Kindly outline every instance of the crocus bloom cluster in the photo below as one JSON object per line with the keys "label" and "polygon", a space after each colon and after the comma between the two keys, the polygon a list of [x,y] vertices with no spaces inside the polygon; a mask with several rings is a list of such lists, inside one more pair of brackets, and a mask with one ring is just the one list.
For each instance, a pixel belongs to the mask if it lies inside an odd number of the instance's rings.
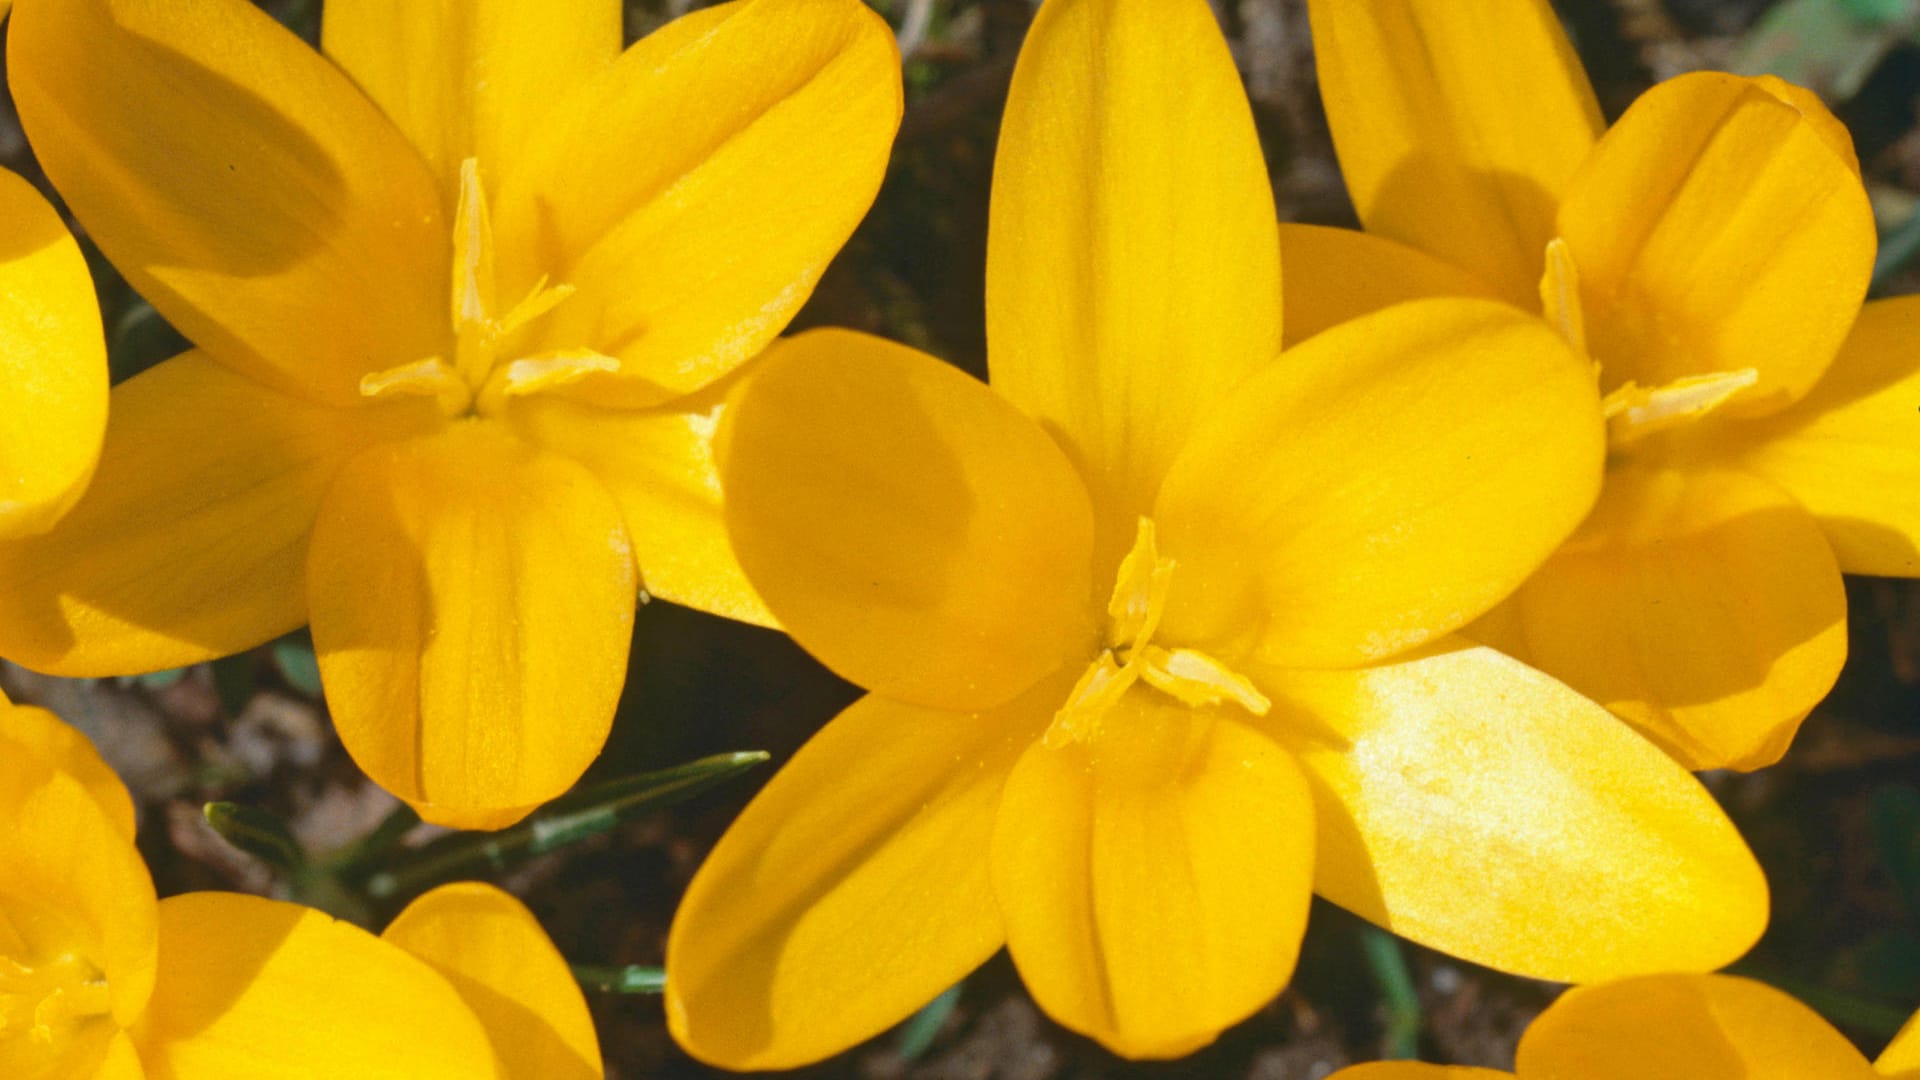
{"label": "crocus bloom cluster", "polygon": [[1330,1080],[1625,1080],[1913,1080],[1920,1077],[1920,1015],[1871,1063],[1843,1036],[1811,1010],[1780,991],[1747,979],[1723,975],[1665,974],[1630,979],[1568,991],[1534,1021],[1520,1040],[1515,1072],[1401,1062],[1375,1063],[1340,1070]]}
{"label": "crocus bloom cluster", "polygon": [[1188,1053],[1269,1000],[1291,976],[1312,891],[1410,937],[1504,969],[1575,981],[1724,963],[1747,948],[1765,922],[1766,888],[1749,854],[1708,794],[1670,758],[1582,696],[1500,653],[1451,636],[1522,581],[1586,514],[1601,478],[1605,431],[1589,365],[1538,319],[1489,300],[1429,299],[1349,322],[1281,355],[1280,261],[1271,192],[1238,74],[1204,0],[1048,0],[1017,64],[997,154],[988,264],[989,388],[912,349],[837,330],[781,341],[732,399],[719,439],[734,548],[749,578],[787,630],[827,665],[871,691],[804,747],[732,826],[691,885],[668,941],[668,1012],[675,1035],[696,1056],[731,1067],[780,1068],[829,1055],[898,1021],[1005,945],[1043,1009],[1130,1057]]}
{"label": "crocus bloom cluster", "polygon": [[[1321,85],[1344,174],[1369,235],[1297,226],[1285,230],[1292,332],[1303,334],[1408,295],[1492,295],[1536,310],[1594,357],[1606,398],[1609,438],[1608,482],[1590,519],[1497,613],[1472,631],[1606,704],[1693,768],[1762,766],[1781,756],[1804,715],[1829,691],[1846,655],[1843,571],[1919,575],[1920,504],[1911,494],[1920,476],[1911,438],[1888,421],[1913,409],[1866,399],[1920,367],[1889,354],[1835,359],[1866,291],[1876,237],[1848,133],[1811,93],[1778,80],[1699,72],[1656,85],[1606,131],[1587,80],[1546,0],[1313,0],[1311,14]],[[1868,352],[1891,336],[1897,314],[1866,330]]]}
{"label": "crocus bloom cluster", "polygon": [[126,790],[82,736],[42,709],[0,704],[0,934],[0,1074],[12,1080],[252,1080],[256,1078],[408,1080],[589,1080],[603,1075],[593,1024],[569,968],[522,904],[491,886],[467,883],[442,887],[414,901],[379,938],[308,908],[238,894],[196,893],[159,900],[134,844],[134,807]]}
{"label": "crocus bloom cluster", "polygon": [[0,399],[0,541],[44,532],[78,499],[95,468],[106,423],[107,377],[105,346],[91,278],[80,250],[53,208],[22,177],[0,169],[0,307],[0,384],[7,391]]}
{"label": "crocus bloom cluster", "polygon": [[100,473],[70,516],[48,537],[0,546],[0,654],[56,675],[133,673],[217,658],[310,623],[335,726],[371,777],[438,823],[497,828],[569,787],[602,746],[621,689],[637,590],[742,619],[771,621],[734,563],[723,531],[709,441],[727,378],[785,326],[877,191],[900,108],[898,57],[886,24],[856,0],[745,0],[689,15],[622,52],[620,0],[328,0],[320,56],[245,0],[22,0],[11,16],[10,79],[26,131],[47,172],[115,266],[198,347],[116,388]]}

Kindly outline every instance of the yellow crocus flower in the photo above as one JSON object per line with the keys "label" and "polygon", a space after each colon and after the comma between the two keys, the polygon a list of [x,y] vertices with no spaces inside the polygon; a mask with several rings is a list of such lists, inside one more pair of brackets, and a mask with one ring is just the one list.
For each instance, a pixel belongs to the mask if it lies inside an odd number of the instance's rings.
{"label": "yellow crocus flower", "polygon": [[987,286],[990,388],[914,350],[846,331],[817,331],[780,343],[737,393],[719,435],[730,528],[742,566],[787,630],[826,665],[870,691],[806,745],[733,824],[691,883],[668,940],[667,1010],[673,1033],[697,1057],[734,1068],[789,1067],[834,1053],[897,1022],[1005,945],[1043,1010],[1125,1056],[1188,1053],[1271,999],[1291,977],[1313,891],[1405,935],[1499,968],[1572,981],[1721,964],[1745,950],[1766,922],[1765,881],[1731,825],[1694,778],[1603,709],[1511,658],[1450,636],[1519,583],[1586,513],[1602,474],[1603,426],[1589,366],[1541,322],[1499,303],[1445,298],[1406,305],[1337,328],[1281,356],[1280,258],[1270,186],[1239,75],[1204,0],[1048,0],[1036,18],[1012,79],[993,183]]}
{"label": "yellow crocus flower", "polygon": [[1916,1016],[1872,1064],[1849,1041],[1813,1011],[1782,992],[1749,979],[1724,975],[1660,974],[1569,990],[1535,1019],[1519,1041],[1515,1073],[1489,1069],[1404,1062],[1371,1063],[1339,1070],[1330,1080],[1608,1080],[1915,1080],[1920,1077],[1920,1016]]}
{"label": "yellow crocus flower", "polygon": [[[1811,93],[1778,80],[1696,72],[1654,86],[1606,131],[1587,79],[1546,0],[1313,0],[1310,8],[1321,86],[1342,168],[1367,233],[1285,226],[1291,337],[1411,295],[1493,295],[1540,313],[1595,359],[1610,420],[1607,484],[1590,519],[1497,613],[1472,631],[1609,706],[1692,768],[1756,768],[1778,760],[1804,717],[1832,686],[1846,655],[1844,571],[1920,575],[1920,501],[1902,492],[1920,480],[1920,444],[1911,436],[1916,386],[1888,386],[1917,368],[1895,357],[1835,359],[1866,291],[1875,247],[1874,224],[1847,131]],[[1865,335],[1885,341],[1903,315],[1887,311]]]}
{"label": "yellow crocus flower", "polygon": [[0,388],[4,388],[4,420],[0,420],[0,541],[46,532],[78,499],[95,469],[106,424],[108,380],[104,339],[91,276],[79,248],[56,212],[24,178],[0,169],[0,315]]}
{"label": "yellow crocus flower", "polygon": [[12,1080],[342,1080],[590,1080],[604,1075],[592,1021],[571,971],[523,904],[492,886],[463,882],[434,890],[412,903],[379,937],[299,905],[228,893],[193,893],[156,901],[153,883],[134,845],[134,809],[127,791],[82,736],[42,709],[0,704],[0,900],[0,1074]]}
{"label": "yellow crocus flower", "polygon": [[855,0],[744,0],[688,15],[622,52],[619,0],[328,0],[320,56],[245,0],[24,0],[12,14],[10,78],[26,131],[44,167],[109,258],[198,347],[116,388],[100,476],[69,518],[47,538],[0,549],[0,654],[56,675],[128,673],[183,665],[242,650],[310,622],[333,719],[348,750],[373,778],[439,824],[498,828],[569,787],[602,747],[622,685],[637,590],[736,618],[770,622],[727,549],[709,440],[729,375],[782,330],[872,201],[901,108],[897,51],[885,23]]}

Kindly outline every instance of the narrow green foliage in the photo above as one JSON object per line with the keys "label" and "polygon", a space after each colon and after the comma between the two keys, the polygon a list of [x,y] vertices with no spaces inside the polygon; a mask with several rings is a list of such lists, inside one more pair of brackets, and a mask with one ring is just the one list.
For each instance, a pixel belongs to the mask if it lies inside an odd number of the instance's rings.
{"label": "narrow green foliage", "polygon": [[1369,926],[1360,930],[1361,944],[1374,979],[1384,998],[1387,1014],[1387,1057],[1393,1059],[1413,1059],[1418,1057],[1418,1038],[1422,1022],[1422,1010],[1412,976],[1397,938],[1387,931]]}
{"label": "narrow green foliage", "polygon": [[948,988],[922,1008],[901,1027],[896,1043],[896,1051],[905,1061],[916,1061],[925,1054],[959,1003],[964,983]]}
{"label": "narrow green foliage", "polygon": [[286,824],[273,814],[260,809],[229,802],[214,802],[203,805],[203,816],[209,825],[231,845],[290,875],[305,875],[308,866],[305,852]]}
{"label": "narrow green foliage", "polygon": [[414,851],[398,852],[367,879],[364,889],[371,898],[386,900],[411,896],[443,882],[503,871],[528,858],[552,852],[606,832],[621,823],[690,798],[770,757],[763,750],[715,755],[676,767],[613,781],[558,799],[514,827],[494,833],[460,833],[444,837]]}
{"label": "narrow green foliage", "polygon": [[572,970],[576,979],[585,990],[609,993],[632,994],[659,994],[665,990],[665,973],[662,968],[641,966],[609,967],[574,965]]}
{"label": "narrow green foliage", "polygon": [[271,654],[276,668],[291,687],[308,698],[317,699],[323,695],[320,672],[312,643],[303,635],[281,638],[272,645]]}
{"label": "narrow green foliage", "polygon": [[1771,74],[1813,89],[1834,102],[1843,102],[1855,96],[1884,57],[1904,40],[1910,39],[1920,22],[1920,3],[1915,0],[1785,0],[1769,9],[1741,43],[1730,68],[1740,74]]}

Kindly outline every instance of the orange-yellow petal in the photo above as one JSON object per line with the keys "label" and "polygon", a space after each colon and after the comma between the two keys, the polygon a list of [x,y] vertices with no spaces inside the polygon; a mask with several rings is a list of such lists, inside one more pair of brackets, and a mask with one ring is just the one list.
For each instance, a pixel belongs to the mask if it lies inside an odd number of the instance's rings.
{"label": "orange-yellow petal", "polygon": [[620,374],[583,379],[577,394],[606,403],[651,404],[698,389],[760,352],[791,319],[871,203],[882,178],[902,107],[899,57],[887,24],[858,0],[746,0],[687,15],[636,44],[599,78],[565,100],[520,151],[522,164],[503,181],[495,224],[512,296],[543,273],[578,290],[540,324],[542,338],[556,348],[590,348],[621,361]]}
{"label": "orange-yellow petal", "polygon": [[582,466],[528,446],[489,422],[471,420],[427,437],[373,449],[343,468],[320,511],[310,550],[307,592],[316,652],[341,741],[371,778],[437,823],[473,828],[503,827],[570,787],[602,748],[623,683],[637,589],[632,555],[617,503]]}
{"label": "orange-yellow petal", "polygon": [[727,519],[739,561],[773,613],[801,645],[849,680],[885,696],[930,707],[969,710],[1007,702],[1090,645],[1092,513],[1084,487],[1058,446],[1035,424],[986,386],[914,349],[848,331],[816,331],[784,341],[770,351],[733,400],[720,437]]}
{"label": "orange-yellow petal", "polygon": [[354,926],[305,907],[238,894],[205,892],[172,897],[159,904],[160,975],[148,1009],[133,1032],[150,1080],[443,1080],[491,1080],[498,1075],[484,1028],[453,988],[428,964]]}
{"label": "orange-yellow petal", "polygon": [[1258,644],[1267,660],[1286,666],[1343,666],[1383,657],[1458,628],[1509,593],[1579,523],[1599,487],[1603,452],[1600,413],[1590,370],[1543,321],[1486,300],[1434,299],[1399,306],[1333,328],[1291,350],[1211,415],[1170,473],[1155,512],[1163,551],[1178,563],[1163,632],[1220,654]]}
{"label": "orange-yellow petal", "polygon": [[1282,258],[1288,270],[1283,280],[1286,348],[1290,348],[1326,329],[1395,304],[1418,299],[1447,296],[1497,298],[1494,288],[1465,270],[1412,247],[1364,232],[1323,226],[1287,223],[1280,225]]}
{"label": "orange-yellow petal", "polygon": [[1700,783],[1620,721],[1563,685],[1493,650],[1452,640],[1397,662],[1353,671],[1267,672],[1257,676],[1275,704],[1262,726],[1299,756],[1314,791],[1319,857],[1315,888],[1321,895],[1405,937],[1473,962],[1539,979],[1588,981],[1663,970],[1708,970],[1734,960],[1756,940],[1768,918],[1767,882],[1736,830]]}
{"label": "orange-yellow petal", "polygon": [[[94,973],[107,983],[107,1014],[81,1020],[64,1033],[94,1047],[105,1044],[105,1030],[131,1023],[147,1004],[155,976],[156,954],[155,893],[146,867],[128,835],[81,780],[61,770],[34,747],[0,733],[0,848],[0,953],[30,967],[71,965],[76,977]],[[33,1061],[35,1051],[14,1039],[0,1040],[0,1065],[10,1077]]]}
{"label": "orange-yellow petal", "polygon": [[69,676],[119,675],[182,666],[248,649],[307,621],[302,582],[307,539],[322,494],[339,465],[364,447],[434,421],[432,406],[417,402],[353,409],[323,407],[267,389],[196,351],[162,363],[114,389],[102,461],[87,491],[69,514],[44,536],[0,544],[0,654],[40,671]]}
{"label": "orange-yellow petal", "polygon": [[472,156],[494,175],[507,171],[558,101],[605,70],[621,51],[623,6],[616,0],[329,0],[323,12],[321,46],[409,138],[439,178],[445,207],[452,210],[457,198],[461,161]]}
{"label": "orange-yellow petal", "polygon": [[1780,991],[1748,979],[1719,975],[1665,974],[1571,989],[1537,1018],[1522,1037],[1516,1057],[1520,1080],[1576,1077],[1585,1080],[1872,1080],[1877,1076],[1859,1051],[1817,1014]]}
{"label": "orange-yellow petal", "polygon": [[1833,359],[1865,296],[1876,244],[1873,215],[1852,160],[1832,143],[1831,119],[1810,96],[1775,94],[1777,84],[1718,73],[1694,73],[1670,80],[1645,93],[1608,133],[1569,187],[1557,223],[1577,270],[1588,343],[1609,389],[1629,380],[1654,388],[1687,376],[1754,369],[1759,381],[1727,407],[1731,415],[1776,411],[1806,393]]}
{"label": "orange-yellow petal", "polygon": [[1532,308],[1558,200],[1602,129],[1601,116],[1590,85],[1547,0],[1312,0],[1309,6],[1319,82],[1344,177],[1367,230],[1410,245],[1480,276],[1513,302]]}
{"label": "orange-yellow petal", "polygon": [[735,1069],[789,1068],[847,1049],[898,1022],[998,951],[1004,935],[989,883],[987,849],[1005,780],[1020,752],[1043,732],[1056,701],[1035,696],[990,712],[970,715],[917,708],[869,695],[845,710],[802,748],[729,828],[695,877],[676,915],[667,950],[667,1016],[678,1043],[703,1061]]}
{"label": "orange-yellow petal", "polygon": [[448,329],[445,294],[450,253],[432,176],[403,137],[339,70],[247,0],[209,0],[184,7],[170,0],[40,0],[14,13],[9,34],[9,83],[37,158],[95,241],[136,289],[191,339],[218,360],[280,389],[339,404],[357,403],[361,375],[443,353]]}
{"label": "orange-yellow petal", "polygon": [[1515,595],[1527,660],[1624,717],[1691,769],[1762,767],[1783,754],[1802,720],[1833,685],[1846,655],[1845,593],[1831,549],[1814,519],[1772,484],[1746,473],[1717,469],[1676,470],[1644,464],[1613,467],[1592,517]]}
{"label": "orange-yellow petal", "polygon": [[0,736],[31,750],[56,770],[80,783],[127,842],[133,842],[136,830],[136,817],[132,799],[125,785],[101,757],[86,735],[43,708],[4,703],[4,697],[0,695]]}
{"label": "orange-yellow petal", "polygon": [[1877,1073],[1891,1080],[1913,1080],[1920,1077],[1920,1013],[1910,1018],[1873,1064]]}
{"label": "orange-yellow petal", "polygon": [[648,410],[607,409],[546,394],[515,399],[511,416],[527,438],[587,466],[620,503],[640,568],[642,589],[650,596],[762,626],[773,627],[777,623],[740,568],[726,530],[719,469],[713,443],[734,379],[728,379],[688,396]]}
{"label": "orange-yellow petal", "polygon": [[1902,297],[1868,303],[1834,363],[1808,396],[1790,408],[1753,423],[1729,424],[1711,448],[1725,454],[1727,460],[1778,484],[1819,520],[1844,572],[1909,577],[1920,576],[1920,444],[1914,437],[1920,406],[1920,297]]}
{"label": "orange-yellow petal", "polygon": [[1291,977],[1306,923],[1313,864],[1313,807],[1299,768],[1283,749],[1235,719],[1194,709],[1142,688],[1120,699],[1091,739],[1054,746],[1038,741],[1025,752],[1007,784],[992,842],[993,887],[1005,920],[1008,948],[1036,1002],[1054,1019],[1129,1058],[1167,1058],[1190,1053],[1271,1000]]}
{"label": "orange-yellow petal", "polygon": [[0,389],[4,420],[0,422],[0,539],[42,532],[73,504],[93,472],[106,425],[107,383],[105,348],[93,282],[80,251],[57,213],[25,179],[0,169],[0,303]]}
{"label": "orange-yellow petal", "polygon": [[493,886],[475,881],[444,885],[414,900],[382,933],[381,939],[423,960],[448,981],[483,1025],[492,1044],[501,1080],[597,1080],[604,1075],[598,1040],[582,991],[567,964],[530,911],[517,899]]}
{"label": "orange-yellow petal", "polygon": [[1002,122],[993,183],[986,290],[990,372],[993,385],[1058,435],[1091,482],[1114,556],[1133,538],[1137,516],[1148,512],[1165,471],[1209,406],[1280,351],[1280,260],[1272,193],[1244,90],[1211,9],[1200,0],[1056,0],[1042,6],[1020,55]]}

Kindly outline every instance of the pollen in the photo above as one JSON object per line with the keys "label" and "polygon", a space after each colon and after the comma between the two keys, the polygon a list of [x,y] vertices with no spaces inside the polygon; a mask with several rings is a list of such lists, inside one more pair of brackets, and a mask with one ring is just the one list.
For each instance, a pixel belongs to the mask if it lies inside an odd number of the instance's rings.
{"label": "pollen", "polygon": [[1195,708],[1230,702],[1257,716],[1267,714],[1272,704],[1250,681],[1207,653],[1188,648],[1167,648],[1153,642],[1166,608],[1176,562],[1159,554],[1153,520],[1143,517],[1138,522],[1135,543],[1120,564],[1108,609],[1107,646],[1083,673],[1056,714],[1044,741],[1054,747],[1090,739],[1098,732],[1103,718],[1136,683],[1143,683]]}

